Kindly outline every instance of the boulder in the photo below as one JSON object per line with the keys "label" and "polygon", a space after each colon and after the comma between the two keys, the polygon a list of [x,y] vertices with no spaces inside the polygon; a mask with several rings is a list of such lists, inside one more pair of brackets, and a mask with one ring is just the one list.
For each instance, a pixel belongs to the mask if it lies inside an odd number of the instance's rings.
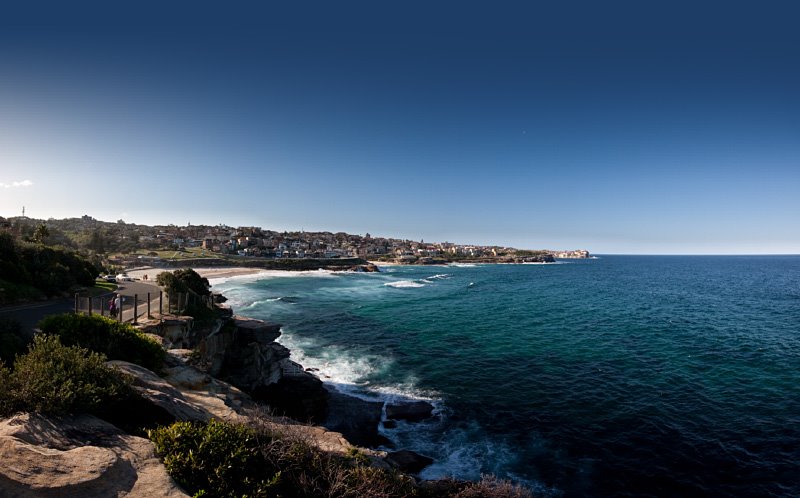
{"label": "boulder", "polygon": [[289,360],[290,351],[275,341],[280,335],[280,325],[241,317],[235,318],[208,336],[200,349],[205,361],[209,363],[209,374],[233,385],[250,394],[254,399],[268,404],[275,413],[308,422],[325,420],[327,413],[328,392],[316,376],[304,370],[302,366]]}
{"label": "boulder", "polygon": [[255,389],[278,381],[281,376],[280,362],[289,357],[289,349],[273,341],[280,336],[280,325],[257,320],[235,317],[223,326],[206,337],[201,348],[204,359],[211,364],[209,374],[226,381],[250,393]]}
{"label": "boulder", "polygon": [[287,416],[305,422],[320,422],[327,417],[329,393],[324,387],[322,381],[314,375],[306,371],[298,364],[287,359],[281,362],[281,374],[277,382],[259,385],[250,392],[253,398],[269,405],[274,414]]}
{"label": "boulder", "polygon": [[322,425],[327,429],[341,433],[354,445],[366,447],[391,446],[391,441],[379,434],[378,430],[382,414],[383,402],[366,401],[359,398],[340,393],[334,390],[329,390],[330,396],[328,403],[328,416]]}
{"label": "boulder", "polygon": [[152,443],[146,439],[125,434],[114,426],[95,417],[87,415],[57,418],[31,414],[19,414],[0,422],[0,495],[17,498],[66,497],[78,496],[88,498],[125,497],[129,498],[188,497],[170,477],[156,456]]}
{"label": "boulder", "polygon": [[183,350],[169,350],[167,354],[165,373],[165,380],[175,387],[187,401],[197,408],[207,413],[211,417],[221,420],[236,421],[248,410],[255,409],[257,405],[248,394],[228,383],[212,377],[206,373],[187,363],[191,351]]}
{"label": "boulder", "polygon": [[433,463],[433,459],[409,450],[401,450],[394,452],[389,452],[385,459],[386,461],[403,472],[415,474],[419,472],[429,465]]}
{"label": "boulder", "polygon": [[136,364],[117,360],[107,362],[108,365],[116,368],[129,376],[133,379],[133,387],[137,394],[153,406],[148,411],[152,413],[156,412],[168,414],[167,419],[163,422],[170,423],[176,420],[187,421],[207,421],[211,418],[209,413],[203,411],[194,406],[185,399],[181,392],[164,379],[160,378],[151,371]]}
{"label": "boulder", "polygon": [[416,401],[412,402],[406,402],[395,404],[387,404],[386,409],[386,416],[390,419],[402,419],[412,421],[419,421],[431,417],[433,408],[432,404],[426,401]]}

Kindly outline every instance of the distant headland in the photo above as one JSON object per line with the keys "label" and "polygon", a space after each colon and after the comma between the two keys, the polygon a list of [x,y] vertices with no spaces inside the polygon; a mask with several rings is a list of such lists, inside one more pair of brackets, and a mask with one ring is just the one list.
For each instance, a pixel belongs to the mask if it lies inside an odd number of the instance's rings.
{"label": "distant headland", "polygon": [[48,244],[56,244],[98,255],[112,265],[126,267],[145,264],[159,266],[248,266],[264,268],[305,270],[310,269],[364,267],[368,262],[402,264],[498,263],[547,263],[562,259],[590,258],[589,250],[518,249],[511,247],[417,241],[388,237],[375,237],[367,233],[363,236],[341,232],[276,231],[253,226],[237,227],[222,225],[160,225],[152,226],[130,223],[101,221],[87,215],[80,218],[38,220],[26,217],[0,218],[0,229],[23,238],[45,237]]}

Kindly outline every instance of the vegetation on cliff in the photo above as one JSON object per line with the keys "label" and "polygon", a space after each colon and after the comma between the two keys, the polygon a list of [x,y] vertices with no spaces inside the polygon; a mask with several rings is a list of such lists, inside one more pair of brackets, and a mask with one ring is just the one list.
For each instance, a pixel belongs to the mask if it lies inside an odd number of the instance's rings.
{"label": "vegetation on cliff", "polygon": [[5,416],[18,411],[59,415],[74,413],[96,413],[103,410],[105,404],[131,395],[128,382],[119,372],[105,365],[106,356],[75,346],[63,346],[56,336],[40,334],[35,337],[27,353],[16,357],[12,371],[0,362],[0,415]]}
{"label": "vegetation on cliff", "polygon": [[[61,247],[43,245],[41,242],[30,242],[16,239],[9,233],[0,231],[0,303],[26,299],[35,299],[45,296],[49,297],[61,294],[77,286],[93,286],[99,271],[92,263],[72,250]],[[40,241],[43,235],[39,233]]]}
{"label": "vegetation on cliff", "polygon": [[128,324],[118,322],[109,318],[97,315],[68,314],[52,315],[44,319],[39,323],[39,327],[44,333],[58,336],[63,344],[69,346],[79,346],[104,355],[110,360],[121,360],[138,364],[153,371],[157,372],[161,369],[165,356],[165,352],[160,343],[144,334]]}
{"label": "vegetation on cliff", "polygon": [[212,421],[207,424],[180,422],[147,432],[169,474],[193,496],[229,498],[255,497],[314,498],[322,496],[332,497],[395,498],[413,497],[426,498],[440,497],[455,498],[532,498],[531,491],[512,483],[488,477],[477,483],[451,480],[417,483],[413,478],[394,469],[375,465],[371,458],[355,449],[346,456],[324,452],[298,435],[276,430],[275,426],[255,417],[249,425]]}
{"label": "vegetation on cliff", "polygon": [[169,293],[185,293],[190,291],[202,296],[210,295],[210,284],[207,278],[202,277],[194,270],[190,268],[184,268],[169,272],[163,272],[159,274],[156,280],[157,284],[165,289]]}
{"label": "vegetation on cliff", "polygon": [[23,333],[20,323],[14,320],[5,318],[0,318],[0,361],[4,361],[11,364],[16,356],[25,352],[30,339]]}

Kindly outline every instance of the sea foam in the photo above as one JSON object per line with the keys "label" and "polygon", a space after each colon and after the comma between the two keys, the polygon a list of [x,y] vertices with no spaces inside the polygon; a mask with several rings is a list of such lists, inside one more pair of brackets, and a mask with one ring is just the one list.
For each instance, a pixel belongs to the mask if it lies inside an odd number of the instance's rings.
{"label": "sea foam", "polygon": [[384,286],[398,288],[418,288],[423,287],[426,285],[417,281],[409,280],[401,280],[403,281],[389,282],[384,284]]}

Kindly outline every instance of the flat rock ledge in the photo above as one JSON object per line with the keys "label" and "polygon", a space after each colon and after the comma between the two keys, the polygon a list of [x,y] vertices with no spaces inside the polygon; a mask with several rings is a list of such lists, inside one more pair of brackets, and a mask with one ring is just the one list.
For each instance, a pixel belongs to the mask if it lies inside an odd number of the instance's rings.
{"label": "flat rock ledge", "polygon": [[188,497],[170,477],[156,456],[152,443],[146,439],[125,434],[114,426],[95,417],[87,415],[57,418],[31,414],[19,414],[0,422],[0,496],[20,498],[53,498],[84,497],[89,498],[124,497],[133,498]]}

